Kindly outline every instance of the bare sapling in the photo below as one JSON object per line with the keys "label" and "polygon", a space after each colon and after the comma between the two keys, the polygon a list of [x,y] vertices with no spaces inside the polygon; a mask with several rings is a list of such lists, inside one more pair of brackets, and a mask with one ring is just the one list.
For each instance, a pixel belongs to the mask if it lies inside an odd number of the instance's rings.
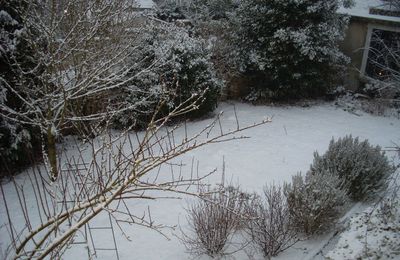
{"label": "bare sapling", "polygon": [[[151,213],[141,214],[127,207],[127,200],[154,200],[167,197],[177,197],[187,195],[197,196],[215,203],[200,203],[204,210],[208,210],[212,215],[210,225],[217,225],[227,233],[219,234],[225,237],[236,225],[236,211],[241,210],[240,195],[237,190],[226,189],[207,195],[188,189],[194,185],[198,186],[207,175],[200,176],[177,174],[178,171],[165,172],[156,170],[179,156],[201,147],[215,143],[247,138],[239,134],[247,129],[271,122],[267,120],[248,126],[238,126],[232,130],[224,130],[221,123],[222,114],[218,114],[208,125],[193,134],[189,135],[185,122],[180,125],[171,126],[167,124],[172,118],[197,108],[197,101],[201,96],[194,96],[177,107],[166,116],[158,119],[156,113],[144,132],[124,132],[104,134],[97,138],[88,140],[83,146],[76,144],[77,154],[71,156],[67,150],[58,157],[58,178],[54,182],[49,179],[50,169],[41,165],[32,168],[25,181],[13,180],[13,185],[19,199],[17,203],[3,191],[6,186],[2,185],[2,197],[6,212],[7,220],[5,225],[9,235],[10,246],[7,255],[12,259],[30,259],[59,258],[72,243],[77,232],[102,212],[108,212],[124,235],[122,224],[134,224],[144,226],[162,233],[161,228],[151,217]],[[33,190],[34,198],[26,198],[27,189]],[[17,221],[14,217],[21,212],[24,218]],[[207,223],[200,223],[199,229],[206,228]],[[210,249],[212,254],[220,249]],[[221,236],[217,241],[224,241]],[[220,206],[216,202],[225,204]],[[35,205],[33,209],[28,205]]]}

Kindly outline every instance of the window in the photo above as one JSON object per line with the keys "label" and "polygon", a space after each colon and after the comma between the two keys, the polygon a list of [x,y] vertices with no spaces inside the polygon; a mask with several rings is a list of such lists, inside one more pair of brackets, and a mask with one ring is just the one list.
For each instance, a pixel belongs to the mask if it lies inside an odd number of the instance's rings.
{"label": "window", "polygon": [[400,76],[400,31],[396,30],[392,30],[385,28],[370,27],[368,31],[366,48],[365,49],[362,70],[362,74],[370,78],[382,81],[389,82]]}

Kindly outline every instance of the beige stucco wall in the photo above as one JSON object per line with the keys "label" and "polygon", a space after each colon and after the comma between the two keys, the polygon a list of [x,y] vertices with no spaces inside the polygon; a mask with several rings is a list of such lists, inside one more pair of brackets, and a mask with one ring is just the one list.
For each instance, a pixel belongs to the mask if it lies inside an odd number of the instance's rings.
{"label": "beige stucco wall", "polygon": [[352,90],[357,90],[360,86],[360,73],[362,62],[365,44],[368,28],[368,22],[366,21],[352,19],[346,32],[346,36],[344,40],[340,44],[340,48],[344,54],[345,54],[352,60],[348,66],[347,74],[344,79],[344,84],[347,89]]}

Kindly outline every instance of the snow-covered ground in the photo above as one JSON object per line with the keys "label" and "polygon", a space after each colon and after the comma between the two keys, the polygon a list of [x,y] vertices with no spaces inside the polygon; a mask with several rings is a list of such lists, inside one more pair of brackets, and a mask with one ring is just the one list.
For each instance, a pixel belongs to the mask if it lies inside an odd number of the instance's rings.
{"label": "snow-covered ground", "polygon": [[[291,180],[291,176],[300,171],[305,172],[308,168],[313,159],[313,152],[317,150],[322,153],[326,150],[332,137],[337,138],[350,134],[369,140],[371,144],[389,147],[396,143],[400,144],[400,119],[392,117],[379,117],[361,113],[357,115],[345,111],[330,104],[325,103],[308,107],[279,107],[257,106],[239,103],[222,103],[215,112],[224,111],[222,123],[226,128],[236,128],[236,120],[233,107],[235,105],[240,125],[246,125],[261,121],[267,117],[272,117],[272,122],[246,131],[245,135],[252,138],[236,141],[219,143],[210,145],[181,156],[178,160],[189,166],[193,158],[199,161],[200,172],[204,174],[215,168],[220,170],[206,180],[210,183],[216,183],[220,181],[221,166],[224,159],[226,170],[226,179],[240,185],[242,189],[251,192],[260,192],[265,184],[274,182],[279,183]],[[120,259],[138,260],[175,259],[187,259],[191,258],[175,235],[179,235],[179,228],[175,230],[165,229],[168,239],[153,231],[142,227],[128,225],[123,227],[125,232],[130,237],[131,242],[127,241],[117,229],[116,239]],[[185,212],[184,208],[191,199],[187,198],[180,200],[130,201],[129,207],[133,211],[146,209],[149,205],[152,215],[152,219],[161,224],[176,226],[179,222],[184,231],[186,227]],[[281,254],[277,259],[309,259],[315,256],[330,234],[326,236],[303,242]],[[111,232],[104,230],[93,230],[93,241],[97,247],[109,247],[113,245]],[[0,246],[3,250],[7,240],[4,224],[6,220],[3,201],[1,197],[0,210]],[[65,255],[65,259],[87,259],[84,246],[77,245]],[[211,119],[190,122],[187,126],[189,131],[194,131],[203,128]],[[92,226],[98,226],[107,225],[108,217],[100,216],[93,221]],[[99,252],[98,259],[116,259],[113,251]],[[14,197],[12,184],[5,184],[4,188],[6,196]],[[237,259],[248,259],[249,255],[240,252],[233,256]],[[17,177],[21,182],[25,177],[23,173]],[[22,217],[20,212],[15,212],[14,218]],[[263,259],[260,255],[255,254],[253,259]],[[388,152],[390,158],[396,155]],[[206,256],[199,259],[208,259]]]}

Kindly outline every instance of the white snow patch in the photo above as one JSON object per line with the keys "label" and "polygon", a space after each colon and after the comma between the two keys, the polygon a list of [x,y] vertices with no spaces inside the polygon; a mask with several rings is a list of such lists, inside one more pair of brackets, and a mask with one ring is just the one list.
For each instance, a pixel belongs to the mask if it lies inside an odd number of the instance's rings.
{"label": "white snow patch", "polygon": [[[190,174],[190,163],[193,157],[200,162],[200,174],[204,174],[217,167],[221,169],[223,157],[226,165],[226,178],[240,185],[242,189],[251,192],[261,192],[264,185],[271,182],[280,183],[291,180],[291,176],[299,171],[306,171],[313,159],[313,153],[316,149],[321,153],[325,152],[332,137],[338,138],[350,134],[369,140],[371,144],[385,147],[392,146],[392,142],[400,143],[399,131],[400,127],[400,120],[393,117],[378,117],[366,114],[355,115],[336,108],[331,104],[322,104],[307,108],[293,107],[280,107],[254,106],[246,104],[234,103],[241,126],[263,121],[267,117],[273,117],[272,123],[248,130],[244,134],[252,138],[244,140],[214,144],[201,148],[178,158],[177,161],[188,165],[186,174]],[[192,257],[185,252],[185,248],[174,235],[180,233],[173,230],[164,230],[171,240],[166,239],[158,233],[142,227],[126,225],[123,230],[131,237],[132,242],[127,241],[117,229],[116,237],[120,259],[138,260],[143,259],[149,260],[166,259],[186,260]],[[128,207],[138,215],[150,206],[153,220],[166,225],[174,225],[181,224],[184,231],[187,227],[185,207],[191,198],[180,200],[167,200],[147,201],[131,200]],[[311,259],[329,237],[325,236],[300,243],[282,254],[276,259]],[[224,114],[221,124],[227,129],[236,129],[236,119],[232,103],[223,103],[217,108],[216,113],[223,110]],[[0,253],[7,244],[5,225],[6,218],[4,204],[0,202],[0,231],[2,235]],[[68,252],[63,259],[87,259],[87,253],[82,246],[76,246]],[[95,242],[97,246],[105,245],[112,246],[112,234],[93,233]],[[11,184],[4,184],[4,190],[7,198],[15,204],[8,206],[12,209],[17,209],[18,199]],[[187,123],[188,132],[198,131],[211,122],[211,119]],[[108,224],[107,216],[99,216],[90,224],[94,226],[103,226]],[[27,188],[24,192],[31,208],[35,209],[33,192]],[[112,252],[99,252],[98,259],[116,259]],[[23,216],[19,211],[14,210],[11,217],[16,220],[23,222]],[[207,179],[211,183],[218,183],[221,177],[218,173]],[[245,253],[241,252],[234,255],[235,259],[248,259]],[[72,140],[68,148],[70,153],[74,155],[75,149]],[[22,174],[17,177],[17,181],[22,181],[26,178],[26,174]],[[256,254],[253,259],[263,259],[261,255]],[[185,131],[179,131],[183,138]],[[208,259],[206,256],[198,259]],[[393,155],[387,152],[388,157]]]}

